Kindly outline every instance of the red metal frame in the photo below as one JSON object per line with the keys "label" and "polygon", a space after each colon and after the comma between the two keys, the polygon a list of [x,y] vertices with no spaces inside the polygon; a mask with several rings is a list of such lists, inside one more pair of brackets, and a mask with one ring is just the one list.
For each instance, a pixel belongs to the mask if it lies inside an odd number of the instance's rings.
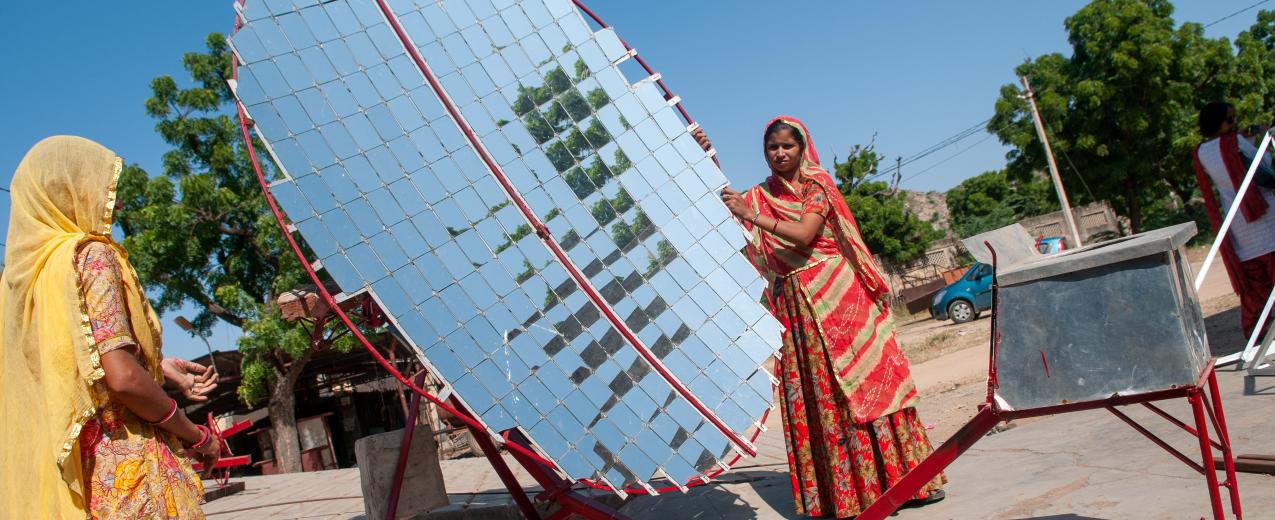
{"label": "red metal frame", "polygon": [[[971,420],[858,516],[856,520],[883,520],[912,499],[923,487],[1000,422],[1023,418],[1036,417],[1104,408],[1171,455],[1205,476],[1213,518],[1219,520],[1225,519],[1220,488],[1227,488],[1232,513],[1236,520],[1242,519],[1242,513],[1235,467],[1213,362],[1209,362],[1193,385],[1131,395],[1116,395],[1106,399],[1020,410],[1002,410],[995,400],[995,391],[998,387],[996,357],[1000,337],[997,318],[999,288],[996,277],[996,254],[991,245],[985,242],[992,255],[993,276],[991,325],[993,332],[991,341],[987,398]],[[1201,463],[1197,463],[1116,408],[1139,403],[1198,439]],[[1194,429],[1151,403],[1156,401],[1186,398],[1193,412]],[[1214,464],[1213,447],[1221,451],[1224,462],[1226,479],[1219,484]],[[1210,422],[1218,438],[1215,442],[1209,435]]]}
{"label": "red metal frame", "polygon": [[[420,394],[413,393],[408,411],[400,445],[400,451],[396,463],[391,490],[387,503],[386,520],[394,520],[396,516],[401,487],[405,472],[408,458],[411,448],[420,405]],[[424,384],[425,372],[421,369],[414,378],[415,384],[419,386]]]}
{"label": "red metal frame", "polygon": [[[537,501],[556,504],[560,507],[549,516],[547,520],[559,520],[578,516],[589,519],[600,519],[627,520],[627,516],[574,490],[572,482],[561,478],[553,469],[526,458],[517,453],[512,453],[514,457],[545,491],[536,496]],[[517,430],[510,430],[504,434],[505,444],[515,444],[528,445],[529,441]],[[511,490],[512,494],[526,496],[522,489]],[[537,517],[528,515],[529,519]]]}
{"label": "red metal frame", "polygon": [[[320,297],[350,331],[352,335],[372,356],[376,362],[401,384],[413,391],[415,400],[421,397],[461,419],[474,435],[485,453],[496,453],[494,444],[486,435],[488,428],[467,412],[455,397],[448,403],[409,380],[375,349],[354,323],[327,288],[291,231],[288,222],[269,189],[269,183],[266,179],[249,130],[253,123],[242,105],[237,103],[236,109],[246,150],[265,199],[289,246],[316,287]],[[504,446],[524,467],[531,463],[535,468],[526,468],[530,473],[541,475],[536,479],[553,477],[559,478],[553,470],[555,465],[535,452],[528,442],[511,442],[507,436]],[[490,460],[522,511],[529,518],[537,518],[534,508],[502,459],[494,460],[489,456]],[[590,518],[624,518],[608,508],[590,500],[572,500],[571,513]],[[729,438],[751,456],[757,455],[750,445],[761,434],[762,428],[756,428],[748,442],[742,442],[736,434],[717,421],[715,426],[727,433]],[[586,478],[579,481],[590,487],[639,495],[648,493],[647,489],[639,487],[621,490]],[[707,483],[727,470],[719,469],[704,475],[687,480],[684,487],[693,487]],[[609,27],[591,10],[578,0],[573,0],[574,4],[604,28]],[[520,207],[530,213],[517,193],[501,175],[499,179]],[[683,106],[677,102],[676,107],[688,124],[696,124]],[[634,58],[650,74],[655,75],[654,70],[639,56],[634,53]],[[671,384],[675,382],[660,363],[652,363]],[[661,79],[656,83],[665,93],[665,99],[672,99],[673,95]],[[669,486],[653,490],[659,493],[681,490],[683,486]],[[538,225],[537,234],[547,238],[548,232],[542,223],[531,220]],[[236,57],[232,57],[232,79],[237,79],[238,62]],[[424,65],[412,46],[405,45],[419,65]],[[493,166],[483,147],[476,147],[484,161]],[[394,17],[387,16],[392,22],[396,32],[401,38],[403,34]],[[565,493],[548,497],[561,504],[566,503],[557,497],[570,496]],[[236,17],[233,30],[237,31],[242,26],[242,20]],[[734,466],[743,456],[738,455],[725,465]],[[473,137],[472,130],[461,126],[469,139]],[[761,417],[760,424],[764,424],[769,414],[769,410]],[[695,399],[690,401],[699,408],[703,405]],[[396,488],[401,487],[401,478],[393,483]],[[386,10],[383,1],[378,0],[378,6]],[[637,348],[645,356],[650,353],[642,348]],[[426,77],[434,82],[433,77],[426,72]],[[610,312],[609,305],[600,307]],[[627,49],[633,50],[628,44],[622,41]],[[463,120],[456,117],[459,126]],[[627,332],[627,327],[623,327],[621,332]],[[546,239],[546,243],[558,244]],[[573,266],[567,261],[564,266]],[[428,71],[422,66],[422,72]],[[242,3],[248,0],[238,0]]]}
{"label": "red metal frame", "polygon": [[[225,430],[219,430],[213,415],[210,411],[207,417],[207,425],[210,431],[218,440],[221,446],[221,455],[210,470],[213,474],[219,487],[224,487],[228,484],[230,476],[230,468],[249,465],[252,461],[250,455],[234,456],[230,449],[226,439],[247,429],[251,426],[251,420],[245,420],[235,424]],[[201,472],[204,468],[201,463],[193,463],[191,468]]]}
{"label": "red metal frame", "polygon": [[[542,520],[542,515],[534,503],[554,504],[558,507],[544,520],[563,520],[577,516],[591,520],[628,520],[627,516],[578,492],[573,488],[574,482],[562,478],[552,466],[527,456],[521,451],[510,451],[511,455],[537,483],[544,490],[533,498],[528,495],[511,470],[506,460],[501,456],[499,449],[485,431],[471,426],[471,434],[501,479],[525,518],[532,520]],[[502,432],[503,446],[519,446],[532,450],[531,442],[517,428]],[[464,410],[462,403],[456,402],[457,407]]]}

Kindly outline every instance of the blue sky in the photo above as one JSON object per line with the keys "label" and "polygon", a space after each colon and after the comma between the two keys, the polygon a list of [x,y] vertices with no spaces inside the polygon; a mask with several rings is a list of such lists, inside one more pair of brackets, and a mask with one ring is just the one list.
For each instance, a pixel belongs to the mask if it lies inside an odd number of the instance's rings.
{"label": "blue sky", "polygon": [[[595,0],[588,3],[654,66],[716,143],[725,173],[738,188],[754,184],[766,175],[758,144],[763,124],[776,114],[789,114],[805,120],[826,163],[877,134],[877,149],[889,158],[906,157],[990,117],[1000,85],[1017,82],[1012,68],[1029,56],[1069,51],[1062,20],[1084,5],[1082,1],[947,1],[879,2],[808,1],[795,8],[786,3],[754,0],[698,2]],[[0,2],[0,17],[10,22],[0,37],[7,72],[0,84],[0,110],[7,118],[0,130],[0,180],[5,186],[26,149],[44,136],[75,133],[96,140],[155,174],[165,147],[143,109],[151,78],[166,73],[183,80],[180,58],[185,52],[202,50],[206,34],[231,30],[232,13],[230,0],[97,2],[70,0],[59,2]],[[1005,147],[983,132],[903,169],[905,189],[946,190],[967,177],[1004,166]],[[1176,20],[1209,23],[1251,5],[1257,0],[1178,1]],[[173,326],[171,313],[165,317],[165,350],[171,355],[194,357],[205,351],[204,344]],[[1208,35],[1233,37],[1255,21],[1254,9],[1209,27]],[[222,325],[211,338],[215,349],[231,349],[238,330]],[[8,213],[8,198],[0,195],[0,212]]]}

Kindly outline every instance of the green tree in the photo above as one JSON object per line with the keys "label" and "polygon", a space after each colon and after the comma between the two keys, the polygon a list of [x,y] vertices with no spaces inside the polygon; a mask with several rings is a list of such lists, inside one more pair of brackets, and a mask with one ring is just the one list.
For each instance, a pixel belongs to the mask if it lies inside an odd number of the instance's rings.
{"label": "green tree", "polygon": [[[1072,51],[1070,58],[1057,53],[1041,56],[1018,67],[1015,74],[1029,76],[1056,155],[1074,164],[1092,189],[1094,197],[1109,200],[1136,232],[1172,219],[1189,218],[1193,212],[1187,210],[1198,192],[1189,153],[1199,141],[1195,128],[1195,115],[1202,104],[1215,99],[1237,99],[1242,120],[1271,114],[1273,77],[1271,28],[1275,18],[1269,11],[1259,15],[1259,23],[1240,37],[1239,60],[1228,40],[1207,38],[1200,23],[1174,24],[1172,4],[1166,0],[1095,0],[1064,21]],[[1007,155],[1009,176],[1021,179],[1047,167],[1028,107],[1016,83],[1004,85],[987,128],[1013,149]],[[1061,173],[1068,188],[1082,185],[1073,168],[1065,167]],[[1069,192],[1075,203],[1092,202],[1088,192],[1074,189]],[[1170,215],[1150,208],[1174,208]]]}
{"label": "green tree", "polygon": [[1238,118],[1249,122],[1270,124],[1275,118],[1275,11],[1261,11],[1250,29],[1239,34],[1235,42],[1236,50],[1236,73],[1228,77],[1233,79],[1230,100],[1236,105]]}
{"label": "green tree", "polygon": [[222,35],[209,34],[206,53],[187,53],[182,60],[191,85],[183,89],[167,74],[151,81],[152,96],[145,102],[146,113],[157,120],[156,131],[171,148],[162,158],[163,175],[151,176],[134,164],[122,171],[118,192],[123,204],[118,221],[127,236],[124,244],[159,313],[170,311],[192,302],[199,310],[192,322],[199,333],[207,333],[218,320],[240,328],[245,332],[238,345],[243,357],[239,397],[249,404],[268,398],[268,410],[275,430],[274,445],[277,462],[282,471],[301,471],[299,445],[295,423],[293,387],[316,348],[349,349],[353,344],[340,326],[319,324],[316,329],[283,321],[275,303],[276,297],[308,280],[266,206],[235,120],[230,117],[233,97],[225,81],[230,72],[231,54]]}
{"label": "green tree", "polygon": [[952,231],[958,236],[967,237],[1011,224],[1023,218],[1056,211],[1058,207],[1049,181],[1037,175],[1033,175],[1021,180],[1009,178],[1004,170],[986,172],[968,179],[946,193]]}
{"label": "green tree", "polygon": [[933,240],[943,237],[943,232],[934,229],[932,225],[912,214],[905,205],[905,194],[892,189],[886,182],[870,180],[870,176],[876,173],[882,156],[874,150],[874,142],[864,146],[855,145],[845,162],[834,162],[833,172],[839,183],[839,187],[847,203],[854,214],[864,241],[871,251],[892,262],[905,263],[923,256]]}

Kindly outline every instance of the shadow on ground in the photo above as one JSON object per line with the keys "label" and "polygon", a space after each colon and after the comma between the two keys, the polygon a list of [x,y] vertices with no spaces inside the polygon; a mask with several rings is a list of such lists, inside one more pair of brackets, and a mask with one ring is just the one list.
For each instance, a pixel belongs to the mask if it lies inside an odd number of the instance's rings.
{"label": "shadow on ground", "polygon": [[1206,329],[1212,355],[1217,356],[1222,356],[1242,350],[1247,342],[1247,336],[1241,329],[1239,308],[1235,307],[1228,310],[1216,313],[1205,318]]}
{"label": "shadow on ground", "polygon": [[621,508],[621,512],[635,519],[672,520],[667,518],[667,512],[673,510],[686,512],[682,518],[706,520],[717,519],[758,519],[761,512],[766,519],[779,518],[787,519],[810,518],[795,514],[787,472],[771,471],[740,471],[725,475],[721,480],[709,485],[693,488],[686,494],[675,492],[653,497],[645,496],[631,499]]}

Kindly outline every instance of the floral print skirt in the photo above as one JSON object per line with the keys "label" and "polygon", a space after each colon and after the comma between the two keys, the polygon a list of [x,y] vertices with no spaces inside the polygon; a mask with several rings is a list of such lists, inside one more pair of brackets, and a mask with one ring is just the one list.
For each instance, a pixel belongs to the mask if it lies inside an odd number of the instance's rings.
{"label": "floral print skirt", "polygon": [[142,422],[121,405],[111,402],[85,424],[79,438],[81,458],[87,482],[86,495],[89,517],[95,519],[202,519],[203,486],[201,480],[184,457],[174,453],[180,448],[170,435]]}
{"label": "floral print skirt", "polygon": [[[789,327],[782,352],[780,403],[792,485],[797,513],[818,516],[850,517],[858,515],[933,451],[915,408],[906,408],[864,424],[857,424],[852,420],[848,400],[835,379],[831,362],[816,324],[811,321]],[[914,498],[925,498],[946,483],[946,477],[941,474],[922,488]],[[813,320],[813,313],[800,313],[799,321]]]}

